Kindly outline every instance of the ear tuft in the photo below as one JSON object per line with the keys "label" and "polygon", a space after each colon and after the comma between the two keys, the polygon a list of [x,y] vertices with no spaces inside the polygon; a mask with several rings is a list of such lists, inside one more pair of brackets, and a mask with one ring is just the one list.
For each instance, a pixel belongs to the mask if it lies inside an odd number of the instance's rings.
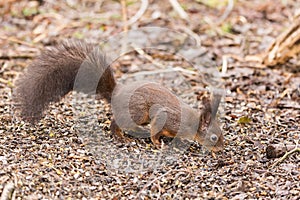
{"label": "ear tuft", "polygon": [[219,106],[222,96],[222,94],[220,93],[213,93],[211,98],[212,100],[211,104],[212,116],[213,120],[215,118],[218,110]]}
{"label": "ear tuft", "polygon": [[211,122],[212,118],[212,111],[210,99],[206,97],[203,97],[202,100],[204,107],[200,115],[199,127],[202,131],[206,130],[209,126]]}

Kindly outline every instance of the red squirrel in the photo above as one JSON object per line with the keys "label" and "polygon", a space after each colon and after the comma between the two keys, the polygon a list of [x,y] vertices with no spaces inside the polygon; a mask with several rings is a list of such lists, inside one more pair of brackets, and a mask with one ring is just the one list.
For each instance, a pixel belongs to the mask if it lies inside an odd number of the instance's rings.
{"label": "red squirrel", "polygon": [[[204,108],[198,111],[186,104],[170,91],[166,88],[158,84],[149,82],[138,85],[133,83],[128,85],[117,83],[112,70],[106,59],[105,54],[93,45],[78,41],[66,41],[54,47],[44,50],[27,68],[27,69],[16,81],[15,99],[17,108],[20,112],[20,116],[25,120],[31,122],[35,122],[43,116],[43,112],[50,102],[57,102],[72,90],[88,93],[93,89],[89,80],[97,80],[96,88],[96,94],[101,96],[105,100],[112,105],[113,115],[111,126],[111,132],[122,137],[122,129],[134,129],[138,126],[142,126],[150,124],[150,134],[151,140],[156,146],[160,146],[160,136],[173,137],[179,137],[185,139],[193,140],[201,144],[209,150],[216,152],[223,150],[223,135],[215,116],[219,100],[214,100],[203,99]],[[81,79],[82,86],[78,87],[73,87],[77,79]],[[76,74],[81,73],[79,78]]]}

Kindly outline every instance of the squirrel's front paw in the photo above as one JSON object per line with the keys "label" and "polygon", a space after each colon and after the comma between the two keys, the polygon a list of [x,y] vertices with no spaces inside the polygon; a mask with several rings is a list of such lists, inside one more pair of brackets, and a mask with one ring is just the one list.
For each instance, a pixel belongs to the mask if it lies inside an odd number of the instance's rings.
{"label": "squirrel's front paw", "polygon": [[155,143],[152,141],[156,148],[162,150],[168,149],[168,145],[165,144],[163,140],[162,141],[161,143],[158,139],[156,142],[155,140]]}

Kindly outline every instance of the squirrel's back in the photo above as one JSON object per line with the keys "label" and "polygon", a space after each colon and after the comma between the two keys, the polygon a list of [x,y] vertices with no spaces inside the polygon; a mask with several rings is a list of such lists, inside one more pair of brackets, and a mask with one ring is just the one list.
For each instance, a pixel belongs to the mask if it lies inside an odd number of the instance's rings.
{"label": "squirrel's back", "polygon": [[20,110],[20,114],[22,118],[28,121],[35,121],[41,118],[44,110],[50,102],[57,102],[68,93],[73,90],[81,91],[87,93],[95,92],[100,95],[105,99],[110,102],[113,89],[115,88],[116,82],[112,70],[107,62],[104,54],[98,48],[93,45],[78,41],[66,41],[54,47],[44,50],[27,68],[26,72],[17,79],[16,83],[15,98],[17,103],[16,107]]}

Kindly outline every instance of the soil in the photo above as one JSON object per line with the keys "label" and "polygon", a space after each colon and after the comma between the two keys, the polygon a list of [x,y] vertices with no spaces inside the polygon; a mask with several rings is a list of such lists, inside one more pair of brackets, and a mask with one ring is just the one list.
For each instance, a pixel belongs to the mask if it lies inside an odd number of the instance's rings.
{"label": "soil", "polygon": [[[132,23],[130,19],[134,18],[144,1],[98,1],[94,0],[54,1],[40,1],[10,0],[0,2],[0,120],[0,189],[1,199],[295,199],[300,199],[300,156],[299,152],[300,126],[300,60],[297,54],[271,66],[261,63],[260,59],[268,54],[269,47],[281,33],[288,29],[299,12],[300,2],[296,0],[236,1],[192,0],[178,1],[188,18],[181,17],[169,1],[149,1],[144,14]],[[158,149],[152,144],[148,134],[148,127],[142,130],[142,138],[137,138],[129,131],[125,133],[127,141],[119,140],[112,135],[109,127],[112,114],[110,105],[94,97],[74,92],[70,93],[59,102],[51,104],[40,121],[35,124],[26,123],[16,116],[13,101],[14,82],[36,56],[45,48],[56,44],[69,38],[84,40],[101,45],[113,61],[112,66],[119,82],[123,83],[141,80],[150,80],[163,84],[194,108],[201,110],[201,98],[208,95],[217,88],[222,89],[224,95],[217,115],[225,138],[225,147],[222,153],[211,153],[195,142],[163,138],[165,148]],[[269,158],[266,153],[266,148],[271,145],[293,146],[292,151],[285,157]],[[128,36],[133,45],[124,52],[122,40]],[[172,142],[176,143],[175,147],[168,147]],[[248,61],[249,57],[256,58]]]}

